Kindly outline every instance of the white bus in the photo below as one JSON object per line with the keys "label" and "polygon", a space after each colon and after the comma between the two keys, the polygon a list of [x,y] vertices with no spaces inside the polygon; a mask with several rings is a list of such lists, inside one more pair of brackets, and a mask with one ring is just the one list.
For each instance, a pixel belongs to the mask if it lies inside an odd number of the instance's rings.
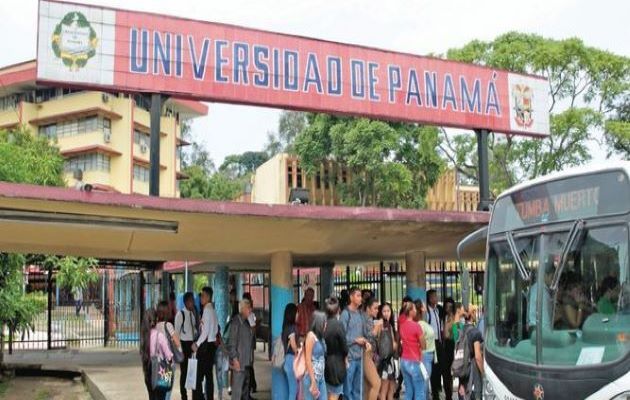
{"label": "white bus", "polygon": [[551,399],[605,399],[630,400],[630,276],[629,253],[630,205],[630,162],[609,162],[596,167],[583,167],[543,177],[514,187],[501,194],[495,201],[487,231],[485,294],[485,355],[484,400]]}

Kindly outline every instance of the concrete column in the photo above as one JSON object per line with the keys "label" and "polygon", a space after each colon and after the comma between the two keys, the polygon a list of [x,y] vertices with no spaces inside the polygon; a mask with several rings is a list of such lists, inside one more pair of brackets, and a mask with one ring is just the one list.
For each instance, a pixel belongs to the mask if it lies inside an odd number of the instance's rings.
{"label": "concrete column", "polygon": [[227,266],[220,266],[216,268],[213,281],[213,300],[217,316],[221,330],[222,331],[224,330],[227,319],[229,315],[229,271]]}
{"label": "concrete column", "polygon": [[193,291],[194,283],[194,276],[191,270],[190,271],[190,266],[189,264],[187,270],[188,271],[184,270],[184,292],[191,292]]}
{"label": "concrete column", "polygon": [[238,273],[237,272],[235,281],[236,287],[236,293],[237,299],[235,300],[240,301],[243,297],[244,292],[243,285],[244,281],[243,277],[243,273]]}
{"label": "concrete column", "polygon": [[426,303],[426,285],[425,272],[426,254],[423,252],[413,252],[405,254],[407,289],[407,295],[410,296],[413,300],[419,299]]}
{"label": "concrete column", "polygon": [[328,297],[334,293],[334,263],[328,263],[320,267],[320,292],[321,298],[318,299],[323,308],[323,301]]}
{"label": "concrete column", "polygon": [[[292,275],[293,261],[291,252],[278,252],[271,256],[271,324],[272,338],[272,344],[281,335],[284,310],[287,304],[293,302]],[[277,400],[283,400],[288,398],[286,377],[280,369],[272,368],[272,399]]]}

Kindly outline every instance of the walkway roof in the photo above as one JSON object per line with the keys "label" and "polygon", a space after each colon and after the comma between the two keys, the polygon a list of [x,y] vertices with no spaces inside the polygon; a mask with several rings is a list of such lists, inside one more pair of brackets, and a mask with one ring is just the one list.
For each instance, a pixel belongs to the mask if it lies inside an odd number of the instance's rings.
{"label": "walkway roof", "polygon": [[435,212],[414,210],[253,204],[164,198],[96,192],[82,192],[71,189],[0,183],[0,251],[75,255],[114,259],[157,261],[174,260],[194,260],[238,266],[264,267],[269,265],[270,255],[278,251],[292,251],[296,263],[338,262],[389,259],[402,256],[407,252],[424,250],[429,258],[454,258],[457,241],[489,221],[488,213]]}

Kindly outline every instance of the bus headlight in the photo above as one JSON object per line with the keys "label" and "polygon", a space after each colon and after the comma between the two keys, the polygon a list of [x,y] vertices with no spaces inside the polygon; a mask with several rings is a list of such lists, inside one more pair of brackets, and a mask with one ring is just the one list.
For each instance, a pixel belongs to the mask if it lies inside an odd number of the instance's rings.
{"label": "bus headlight", "polygon": [[[498,399],[494,391],[494,389],[491,383],[488,379],[484,377],[483,380],[483,399],[486,400],[494,400]],[[622,399],[625,400],[627,399]]]}
{"label": "bus headlight", "polygon": [[621,393],[612,398],[611,400],[630,400],[630,391],[626,391],[626,392]]}

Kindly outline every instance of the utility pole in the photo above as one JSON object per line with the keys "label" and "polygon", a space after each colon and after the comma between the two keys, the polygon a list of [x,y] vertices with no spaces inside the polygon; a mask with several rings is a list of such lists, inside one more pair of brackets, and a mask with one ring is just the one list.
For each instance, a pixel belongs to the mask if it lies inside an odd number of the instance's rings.
{"label": "utility pole", "polygon": [[477,141],[478,163],[478,175],[480,199],[477,209],[479,211],[489,211],[492,201],[490,197],[489,178],[488,138],[489,131],[485,129],[475,130]]}

